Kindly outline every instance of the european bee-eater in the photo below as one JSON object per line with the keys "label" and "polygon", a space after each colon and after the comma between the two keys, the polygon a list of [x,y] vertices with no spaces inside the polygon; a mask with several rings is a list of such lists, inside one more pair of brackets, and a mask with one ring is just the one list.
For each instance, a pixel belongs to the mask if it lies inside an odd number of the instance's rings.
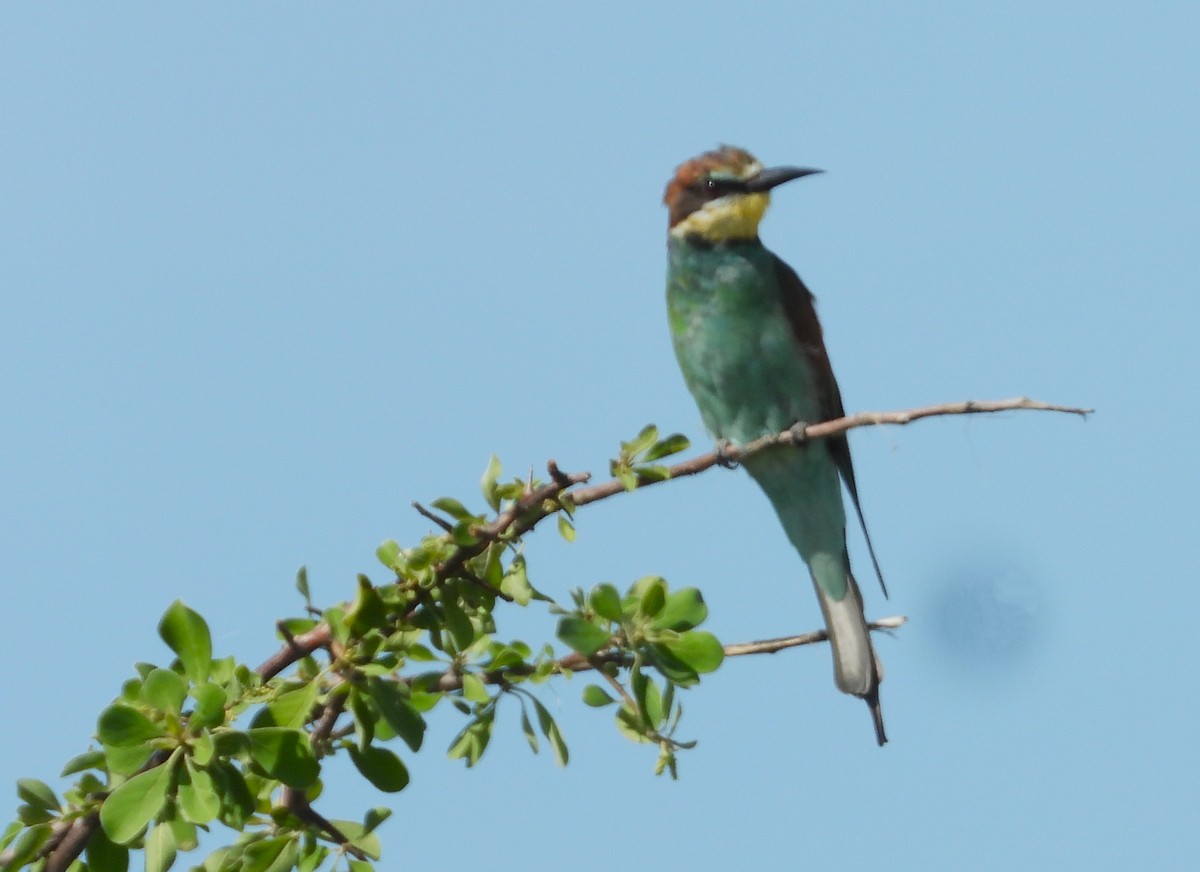
{"label": "european bee-eater", "polygon": [[[842,417],[843,405],[827,354],[812,295],[792,268],[761,244],[758,233],[773,187],[821,171],[792,167],[766,168],[745,150],[724,146],[681,164],[666,189],[664,201],[669,210],[667,303],[673,344],[685,381],[699,407],[705,426],[720,443],[744,444],[762,436]],[[807,565],[821,606],[833,654],[835,681],[841,691],[863,698],[870,708],[879,745],[886,743],[878,691],[883,672],[873,648],[858,586],[852,574],[847,551],[841,481],[845,482],[860,523],[863,519],[846,435],[775,446],[743,458],[742,464],[770,498],[789,539]],[[879,566],[866,539],[877,574]]]}

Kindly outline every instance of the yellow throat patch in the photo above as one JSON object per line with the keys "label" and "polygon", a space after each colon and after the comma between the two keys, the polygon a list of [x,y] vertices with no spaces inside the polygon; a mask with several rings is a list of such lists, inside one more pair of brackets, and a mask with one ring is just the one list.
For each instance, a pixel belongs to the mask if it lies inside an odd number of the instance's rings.
{"label": "yellow throat patch", "polygon": [[670,228],[670,235],[678,238],[698,236],[712,243],[740,240],[749,240],[757,237],[759,225],[770,202],[769,194],[763,193],[732,194],[706,203]]}

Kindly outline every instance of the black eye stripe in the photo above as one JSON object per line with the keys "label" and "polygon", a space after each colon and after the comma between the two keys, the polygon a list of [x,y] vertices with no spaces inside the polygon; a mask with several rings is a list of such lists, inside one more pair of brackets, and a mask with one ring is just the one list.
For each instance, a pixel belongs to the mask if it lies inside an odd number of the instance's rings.
{"label": "black eye stripe", "polygon": [[739,180],[708,177],[700,180],[697,184],[698,192],[704,199],[711,200],[733,193],[745,192],[745,184]]}

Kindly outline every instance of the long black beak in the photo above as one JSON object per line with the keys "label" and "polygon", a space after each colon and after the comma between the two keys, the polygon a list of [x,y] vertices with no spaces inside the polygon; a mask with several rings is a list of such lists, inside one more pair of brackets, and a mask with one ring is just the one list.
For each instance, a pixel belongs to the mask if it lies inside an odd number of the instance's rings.
{"label": "long black beak", "polygon": [[820,173],[824,170],[809,168],[785,167],[766,168],[744,182],[746,191],[753,193],[768,191],[786,182],[806,176]]}

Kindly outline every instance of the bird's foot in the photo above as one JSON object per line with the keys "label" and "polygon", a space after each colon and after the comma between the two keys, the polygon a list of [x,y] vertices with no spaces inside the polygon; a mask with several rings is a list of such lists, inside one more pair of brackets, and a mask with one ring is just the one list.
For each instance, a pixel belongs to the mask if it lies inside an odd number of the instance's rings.
{"label": "bird's foot", "polygon": [[791,436],[793,445],[802,445],[808,441],[808,437],[806,431],[809,424],[803,421],[796,421],[787,431]]}
{"label": "bird's foot", "polygon": [[737,457],[730,455],[730,450],[736,447],[729,439],[718,439],[715,446],[716,460],[717,464],[727,469],[737,469],[740,465],[740,461]]}

